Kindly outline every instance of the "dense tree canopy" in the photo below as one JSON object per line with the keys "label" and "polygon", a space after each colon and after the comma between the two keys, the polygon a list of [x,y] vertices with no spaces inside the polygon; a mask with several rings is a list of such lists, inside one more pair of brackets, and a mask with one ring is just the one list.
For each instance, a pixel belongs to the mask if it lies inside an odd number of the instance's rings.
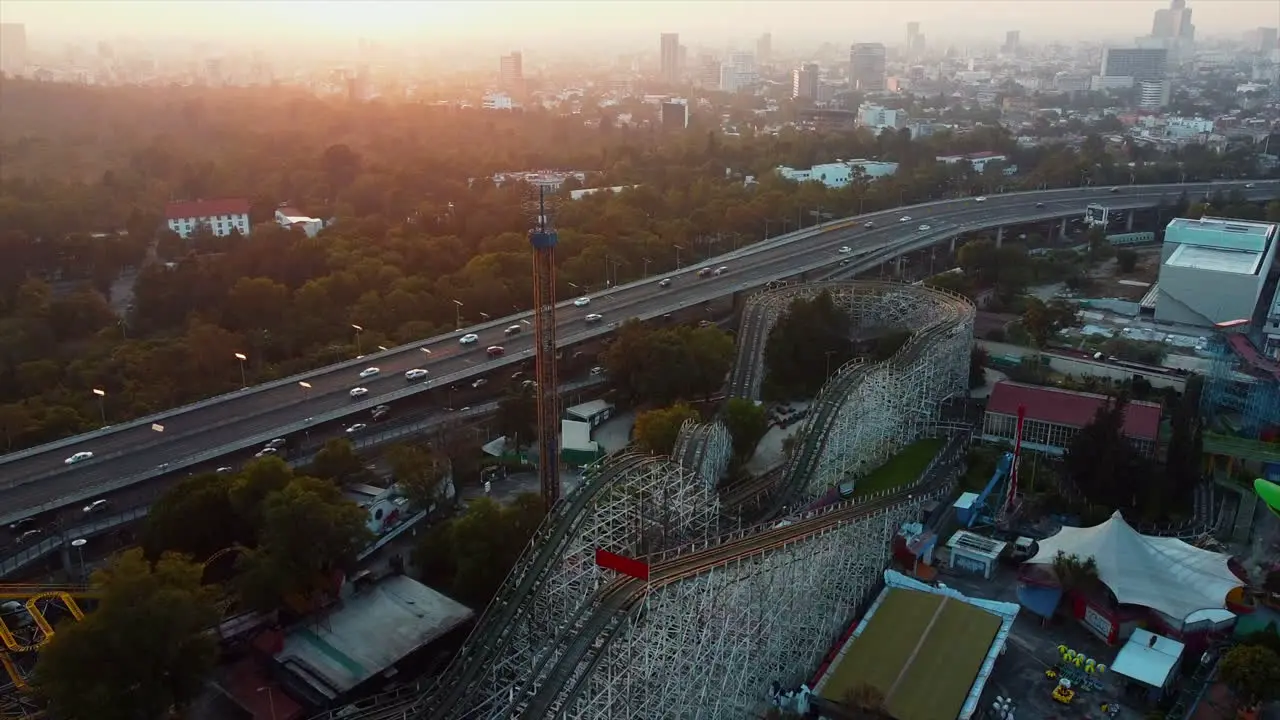
{"label": "dense tree canopy", "polygon": [[712,395],[721,389],[734,358],[735,349],[732,337],[716,327],[694,328],[686,326],[656,328],[636,321],[629,321],[620,327],[614,340],[601,355],[602,366],[606,369],[611,383],[627,402],[663,405],[683,399],[692,400]]}
{"label": "dense tree canopy", "polygon": [[724,421],[732,439],[734,454],[740,459],[749,459],[769,428],[768,419],[763,405],[744,398],[730,398],[726,404],[724,414]]}
{"label": "dense tree canopy", "polygon": [[[6,448],[27,446],[85,430],[102,422],[93,388],[103,389],[108,423],[238,388],[241,371],[233,353],[245,353],[248,381],[259,382],[358,354],[350,324],[361,324],[363,347],[413,341],[453,327],[457,299],[470,321],[529,307],[531,291],[521,184],[490,181],[495,173],[547,168],[588,171],[585,182],[570,178],[561,193],[580,186],[635,186],[558,203],[558,274],[561,296],[672,269],[680,246],[686,263],[813,222],[813,209],[839,216],[943,197],[1025,187],[1240,176],[1253,170],[1247,157],[1189,148],[1166,160],[1121,158],[1095,141],[1081,147],[1020,148],[1008,132],[990,125],[913,141],[905,132],[757,133],[748,122],[737,137],[714,132],[660,133],[615,122],[630,105],[600,109],[592,117],[543,111],[504,113],[394,102],[348,103],[281,88],[89,87],[4,79],[0,122],[0,324],[0,423]],[[158,229],[166,200],[240,196],[251,200],[252,237],[197,235],[184,241]],[[835,189],[786,181],[770,171],[778,165],[806,166],[840,157],[876,157],[902,164],[896,176]],[[965,164],[937,164],[936,155],[986,150],[1006,153],[1022,174],[1008,179],[996,162],[979,174]],[[274,209],[283,202],[332,223],[315,239],[271,224]],[[85,117],[94,117],[94,132],[84,132]]]}
{"label": "dense tree canopy", "polygon": [[848,313],[836,305],[830,293],[824,292],[811,300],[798,299],[793,301],[771,330],[765,346],[765,392],[767,396],[781,399],[813,396],[826,381],[828,374],[853,358],[852,321]]}
{"label": "dense tree canopy", "polygon": [[670,455],[678,439],[680,430],[685,421],[702,419],[696,409],[684,402],[669,407],[650,410],[639,413],[636,417],[633,429],[634,441],[642,450],[657,454]]}
{"label": "dense tree canopy", "polygon": [[541,522],[545,512],[541,497],[536,494],[523,494],[510,505],[503,506],[486,497],[471,501],[464,515],[432,526],[425,534],[414,552],[414,563],[421,571],[423,581],[474,607],[484,607],[501,585]]}
{"label": "dense tree canopy", "polygon": [[99,591],[98,608],[78,622],[61,623],[49,644],[41,650],[37,664],[35,688],[49,701],[51,715],[70,720],[131,720],[165,717],[172,707],[183,708],[199,694],[217,658],[217,639],[206,631],[217,622],[216,588],[201,585],[202,566],[181,556],[166,553],[153,567],[138,549],[118,555],[109,566],[94,575],[93,584]]}
{"label": "dense tree canopy", "polygon": [[1098,412],[1093,420],[1079,431],[1068,446],[1064,459],[1064,474],[1090,503],[1109,508],[1145,513],[1149,516],[1160,512],[1166,505],[1161,499],[1161,488],[1151,460],[1140,454],[1123,432],[1127,398],[1111,398]]}

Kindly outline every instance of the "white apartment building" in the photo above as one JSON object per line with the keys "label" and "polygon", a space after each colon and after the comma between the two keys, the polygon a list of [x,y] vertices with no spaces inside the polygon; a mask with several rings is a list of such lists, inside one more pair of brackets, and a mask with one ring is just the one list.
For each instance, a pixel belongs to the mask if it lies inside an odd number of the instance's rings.
{"label": "white apartment building", "polygon": [[1170,80],[1144,80],[1138,82],[1138,106],[1144,109],[1159,109],[1169,105],[1171,90]]}
{"label": "white apartment building", "polygon": [[200,227],[207,227],[213,235],[221,237],[230,234],[233,230],[247,236],[250,232],[249,201],[243,198],[169,202],[166,207],[165,216],[167,228],[185,238]]}
{"label": "white apartment building", "polygon": [[878,132],[886,128],[899,129],[907,126],[908,118],[906,112],[902,110],[890,109],[880,105],[871,103],[863,103],[859,108],[858,121],[860,125],[873,129]]}
{"label": "white apartment building", "polygon": [[839,188],[847,186],[860,176],[871,180],[895,174],[898,167],[898,163],[876,161],[864,159],[856,159],[816,165],[808,169],[795,169],[783,166],[776,168],[776,172],[786,179],[797,182],[818,181],[830,188]]}
{"label": "white apartment building", "polygon": [[483,109],[490,110],[512,110],[517,106],[513,99],[506,93],[493,93],[484,96],[482,102]]}
{"label": "white apartment building", "polygon": [[936,156],[937,162],[948,164],[955,164],[966,161],[971,164],[975,172],[982,173],[989,163],[1006,163],[1008,160],[1007,156],[990,152],[982,152],[966,155]]}
{"label": "white apartment building", "polygon": [[297,228],[303,230],[307,237],[314,238],[323,227],[323,220],[305,215],[296,209],[288,206],[281,206],[274,214],[275,222],[285,228]]}

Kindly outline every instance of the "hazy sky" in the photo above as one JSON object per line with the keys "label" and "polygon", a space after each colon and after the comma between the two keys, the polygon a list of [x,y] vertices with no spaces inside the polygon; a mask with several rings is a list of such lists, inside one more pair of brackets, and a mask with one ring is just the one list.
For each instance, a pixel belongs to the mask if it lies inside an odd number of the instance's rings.
{"label": "hazy sky", "polygon": [[[998,41],[1006,30],[1021,30],[1024,44],[1041,40],[1130,38],[1150,31],[1153,12],[1169,3],[1154,0],[482,0],[3,0],[0,4],[0,20],[26,24],[31,44],[56,37],[156,36],[258,40],[271,37],[281,38],[418,40],[452,45],[463,39],[535,51],[538,44],[586,36],[595,42],[614,37],[624,51],[641,42],[657,47],[657,32],[679,32],[687,45],[735,43],[742,45],[764,30],[773,32],[775,47],[808,46],[816,42],[880,41],[902,43],[907,21],[919,21],[927,38],[959,41]],[[1235,34],[1256,26],[1280,26],[1280,0],[1189,0],[1199,35]]]}

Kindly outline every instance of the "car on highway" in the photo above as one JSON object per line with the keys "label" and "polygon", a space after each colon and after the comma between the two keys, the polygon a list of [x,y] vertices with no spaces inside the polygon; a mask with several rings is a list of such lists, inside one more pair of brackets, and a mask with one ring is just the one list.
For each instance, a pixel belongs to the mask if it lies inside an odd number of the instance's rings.
{"label": "car on highway", "polygon": [[716,277],[722,275],[728,271],[728,266],[720,266],[715,269],[713,273]]}
{"label": "car on highway", "polygon": [[369,426],[365,423],[355,423],[345,429],[346,434],[354,434],[366,429]]}
{"label": "car on highway", "polygon": [[697,271],[697,277],[701,278],[705,278],[711,276],[712,272],[712,268],[703,268]]}
{"label": "car on highway", "polygon": [[869,221],[864,224],[865,229],[873,229],[875,228],[875,224],[873,221]]}
{"label": "car on highway", "polygon": [[404,374],[406,381],[414,381],[426,378],[430,372],[424,369],[417,368],[406,371]]}
{"label": "car on highway", "polygon": [[32,529],[21,534],[17,539],[17,544],[22,545],[27,544],[40,538],[43,534],[43,530],[39,529]]}
{"label": "car on highway", "polygon": [[8,528],[9,533],[16,536],[24,533],[35,528],[37,521],[35,517],[27,517],[10,524]]}
{"label": "car on highway", "polygon": [[665,288],[669,287],[672,283],[671,278],[663,278],[658,284],[660,287]]}
{"label": "car on highway", "polygon": [[258,452],[253,456],[256,458],[261,458],[270,456],[274,456],[278,454],[278,449],[274,448],[264,448]]}
{"label": "car on highway", "polygon": [[94,514],[106,511],[110,506],[109,500],[104,499],[100,499],[91,502],[91,503],[83,507],[83,514]]}
{"label": "car on highway", "polygon": [[1120,189],[1119,187],[1113,187],[1109,189],[1110,194],[1111,193],[1117,193],[1121,190]]}
{"label": "car on highway", "polygon": [[593,323],[602,320],[603,315],[592,313],[585,316],[584,320],[589,323]]}
{"label": "car on highway", "polygon": [[1042,208],[1046,205],[1042,202],[1036,202],[1035,205],[1036,208]]}
{"label": "car on highway", "polygon": [[902,223],[910,222],[913,219],[909,216],[905,215],[899,218],[899,222]]}
{"label": "car on highway", "polygon": [[523,331],[523,326],[519,324],[515,324],[508,327],[504,330],[504,334],[508,336],[517,334]]}
{"label": "car on highway", "polygon": [[1246,183],[1244,187],[1246,189],[1251,189],[1255,188],[1255,184],[1253,183]]}
{"label": "car on highway", "polygon": [[266,448],[278,449],[284,447],[288,442],[283,438],[276,438],[271,440],[263,446]]}
{"label": "car on highway", "polygon": [[468,345],[476,343],[480,337],[474,333],[469,333],[462,336],[459,340],[460,344]]}
{"label": "car on highway", "polygon": [[359,398],[363,397],[368,394],[369,391],[365,388],[361,387],[357,387],[348,392],[351,398]]}
{"label": "car on highway", "polygon": [[502,346],[491,346],[486,349],[486,354],[490,357],[500,357],[505,355],[505,348]]}
{"label": "car on highway", "polygon": [[981,203],[985,202],[987,198],[984,196],[979,196],[975,198],[975,202]]}
{"label": "car on highway", "polygon": [[931,226],[927,224],[922,224],[918,226],[918,231],[922,231],[921,232],[930,230]]}
{"label": "car on highway", "polygon": [[852,252],[852,248],[849,246],[841,246],[838,251],[841,254],[848,254]]}
{"label": "car on highway", "polygon": [[487,379],[483,378],[478,378],[472,382],[471,385],[472,389],[477,389],[487,384]]}
{"label": "car on highway", "polygon": [[605,371],[602,366],[596,366],[591,369],[590,374],[594,376],[602,375]]}
{"label": "car on highway", "polygon": [[590,304],[590,298],[585,296],[577,298],[572,303],[577,307],[584,307]]}
{"label": "car on highway", "polygon": [[227,474],[232,472],[233,468],[229,466],[221,466],[223,467],[218,467],[215,471],[216,474]]}
{"label": "car on highway", "polygon": [[369,367],[359,373],[359,378],[363,379],[379,375],[380,373],[380,368],[374,367]]}
{"label": "car on highway", "polygon": [[90,459],[94,457],[93,453],[89,451],[82,451],[74,454],[64,460],[64,464],[69,465],[73,465]]}

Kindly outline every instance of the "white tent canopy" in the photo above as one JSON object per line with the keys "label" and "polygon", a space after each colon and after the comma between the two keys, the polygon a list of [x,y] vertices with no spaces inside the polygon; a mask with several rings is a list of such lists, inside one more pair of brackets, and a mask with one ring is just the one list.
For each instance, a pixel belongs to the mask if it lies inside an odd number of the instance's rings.
{"label": "white tent canopy", "polygon": [[1093,557],[1097,565],[1099,578],[1112,592],[1120,603],[1138,605],[1154,609],[1180,621],[1196,611],[1212,608],[1223,609],[1228,592],[1243,584],[1228,568],[1229,555],[1201,549],[1177,539],[1142,535],[1132,528],[1117,511],[1105,523],[1089,528],[1064,527],[1056,534],[1040,542],[1037,554],[1028,563],[1051,565],[1058,552],[1077,556],[1082,560]]}

